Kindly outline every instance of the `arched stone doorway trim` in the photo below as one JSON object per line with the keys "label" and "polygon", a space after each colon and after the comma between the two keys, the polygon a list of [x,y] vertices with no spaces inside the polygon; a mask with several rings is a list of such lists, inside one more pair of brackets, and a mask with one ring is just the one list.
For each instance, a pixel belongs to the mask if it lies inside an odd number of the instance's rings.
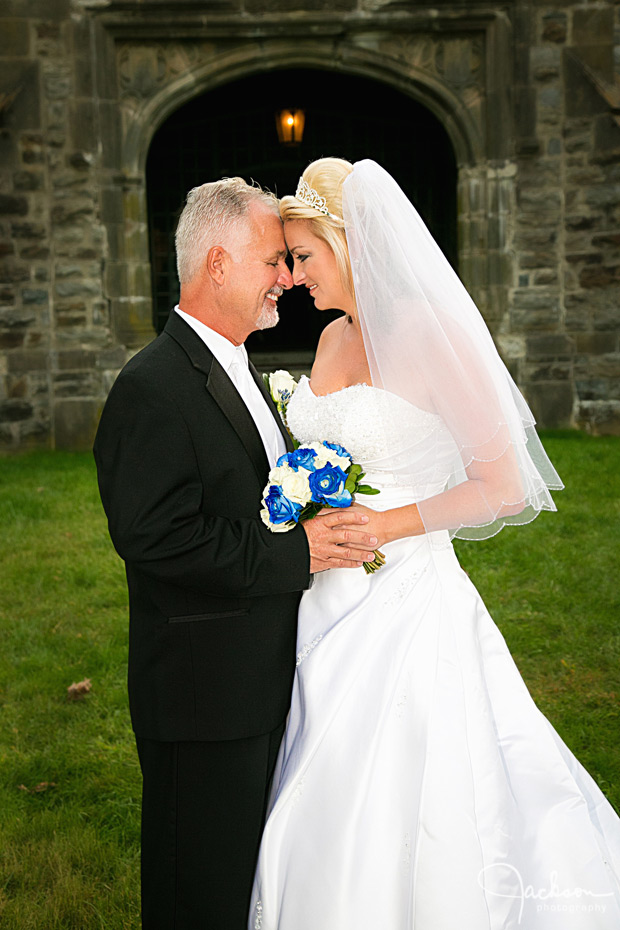
{"label": "arched stone doorway trim", "polygon": [[166,118],[186,102],[223,84],[261,72],[303,67],[334,71],[374,79],[390,86],[411,97],[431,111],[445,128],[453,146],[459,167],[473,166],[485,158],[484,143],[479,128],[459,97],[436,77],[398,59],[390,59],[369,50],[339,43],[334,47],[326,46],[325,41],[299,43],[277,39],[238,48],[212,57],[202,65],[170,82],[133,112],[123,147],[124,172],[129,177],[144,176],[147,153],[153,135]]}
{"label": "arched stone doorway trim", "polygon": [[[485,81],[493,59],[497,58],[502,49],[479,44],[477,74],[468,75],[459,87],[442,80],[433,67],[423,69],[414,63],[419,51],[408,45],[390,55],[388,46],[367,47],[374,42],[366,36],[361,46],[357,36],[301,39],[289,36],[242,43],[223,51],[196,43],[158,41],[148,48],[160,70],[145,94],[120,84],[124,131],[121,146],[122,221],[113,240],[119,245],[110,256],[110,280],[120,283],[115,293],[110,292],[112,316],[118,340],[133,349],[145,344],[153,334],[145,179],[146,158],[153,135],[168,116],[187,101],[236,79],[287,68],[309,67],[371,78],[401,91],[429,109],[445,127],[454,149],[459,171],[459,270],[492,328],[497,331],[506,312],[508,291],[512,277],[512,258],[506,234],[506,217],[514,205],[514,166],[490,150],[486,127],[493,121],[498,95],[487,97]],[[143,47],[128,43],[117,49],[119,54],[142,54]],[[432,59],[435,37],[427,37]]]}

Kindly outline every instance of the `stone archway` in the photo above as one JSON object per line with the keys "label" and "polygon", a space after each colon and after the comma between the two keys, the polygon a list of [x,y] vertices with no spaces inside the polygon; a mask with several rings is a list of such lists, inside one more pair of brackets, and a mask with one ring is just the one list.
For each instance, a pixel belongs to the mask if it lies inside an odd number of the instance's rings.
{"label": "stone archway", "polygon": [[[117,189],[119,223],[111,239],[118,244],[117,254],[111,257],[111,264],[117,266],[112,277],[124,283],[126,296],[121,300],[111,294],[112,319],[118,340],[129,347],[139,347],[153,335],[145,172],[147,155],[153,135],[168,116],[186,102],[238,78],[294,66],[373,78],[415,100],[433,113],[443,126],[453,146],[458,170],[458,268],[494,333],[500,333],[512,279],[512,260],[506,218],[514,206],[514,165],[505,158],[511,136],[506,103],[497,89],[503,87],[498,72],[507,66],[506,36],[496,15],[489,14],[469,36],[423,32],[339,35],[332,39],[294,39],[283,37],[234,44],[227,43],[118,41],[116,48],[122,119],[122,192]],[[518,341],[512,339],[503,347],[519,353]],[[494,94],[485,92],[493,68]]]}
{"label": "stone archway", "polygon": [[[373,157],[395,177],[417,208],[451,262],[457,266],[456,219],[456,159],[447,133],[431,111],[389,86],[371,79],[325,70],[295,69],[267,71],[221,86],[195,98],[175,111],[156,132],[149,150],[146,170],[155,329],[161,330],[178,296],[174,249],[175,222],[188,190],[206,180],[233,175],[255,180],[280,194],[293,192],[302,171],[309,162],[330,153],[355,161]],[[309,364],[323,326],[337,314],[315,313],[312,301],[302,289],[294,289],[281,300],[281,321],[276,329],[250,336],[248,347],[258,367],[288,367]],[[291,149],[279,143],[274,118],[276,108],[294,103],[305,110],[305,133],[301,144]]]}

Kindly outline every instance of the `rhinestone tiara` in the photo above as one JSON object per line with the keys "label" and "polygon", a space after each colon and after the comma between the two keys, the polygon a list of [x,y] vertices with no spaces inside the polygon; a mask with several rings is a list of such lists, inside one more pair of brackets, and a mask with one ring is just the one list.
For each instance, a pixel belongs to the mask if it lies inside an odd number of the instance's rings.
{"label": "rhinestone tiara", "polygon": [[329,212],[325,198],[320,196],[317,191],[309,186],[306,181],[300,178],[295,195],[296,199],[308,206],[335,220],[342,221],[341,218]]}

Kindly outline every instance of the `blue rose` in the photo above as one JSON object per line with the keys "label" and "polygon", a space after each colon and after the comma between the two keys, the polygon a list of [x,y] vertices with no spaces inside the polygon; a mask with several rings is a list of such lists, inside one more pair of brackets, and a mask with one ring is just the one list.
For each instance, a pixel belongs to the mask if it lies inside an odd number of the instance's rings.
{"label": "blue rose", "polygon": [[344,488],[348,475],[338,466],[333,466],[329,463],[322,468],[316,470],[309,476],[309,485],[312,495],[313,501],[334,507],[350,507],[353,501],[351,493]]}
{"label": "blue rose", "polygon": [[300,466],[309,471],[315,471],[314,458],[315,460],[317,453],[312,449],[303,446],[292,452],[282,455],[277,462],[277,466],[287,465],[297,472]]}
{"label": "blue rose", "polygon": [[298,522],[299,514],[302,509],[302,505],[291,501],[284,495],[282,488],[278,485],[270,485],[268,493],[264,499],[264,503],[269,513],[270,521],[274,524],[279,524],[292,521]]}
{"label": "blue rose", "polygon": [[323,445],[328,448],[336,452],[340,456],[348,458],[352,458],[351,457],[347,450],[341,445],[336,443],[331,443],[323,440]]}

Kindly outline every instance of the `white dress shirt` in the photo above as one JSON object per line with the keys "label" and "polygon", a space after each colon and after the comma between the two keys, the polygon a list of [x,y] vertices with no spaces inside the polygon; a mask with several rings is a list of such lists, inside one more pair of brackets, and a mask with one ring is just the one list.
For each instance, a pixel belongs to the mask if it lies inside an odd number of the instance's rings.
{"label": "white dress shirt", "polygon": [[229,340],[192,316],[186,313],[177,305],[174,309],[200,337],[229,376],[253,418],[262,439],[270,466],[274,467],[279,457],[286,452],[286,446],[282,435],[264,397],[249,370],[247,352],[244,345],[236,346]]}

